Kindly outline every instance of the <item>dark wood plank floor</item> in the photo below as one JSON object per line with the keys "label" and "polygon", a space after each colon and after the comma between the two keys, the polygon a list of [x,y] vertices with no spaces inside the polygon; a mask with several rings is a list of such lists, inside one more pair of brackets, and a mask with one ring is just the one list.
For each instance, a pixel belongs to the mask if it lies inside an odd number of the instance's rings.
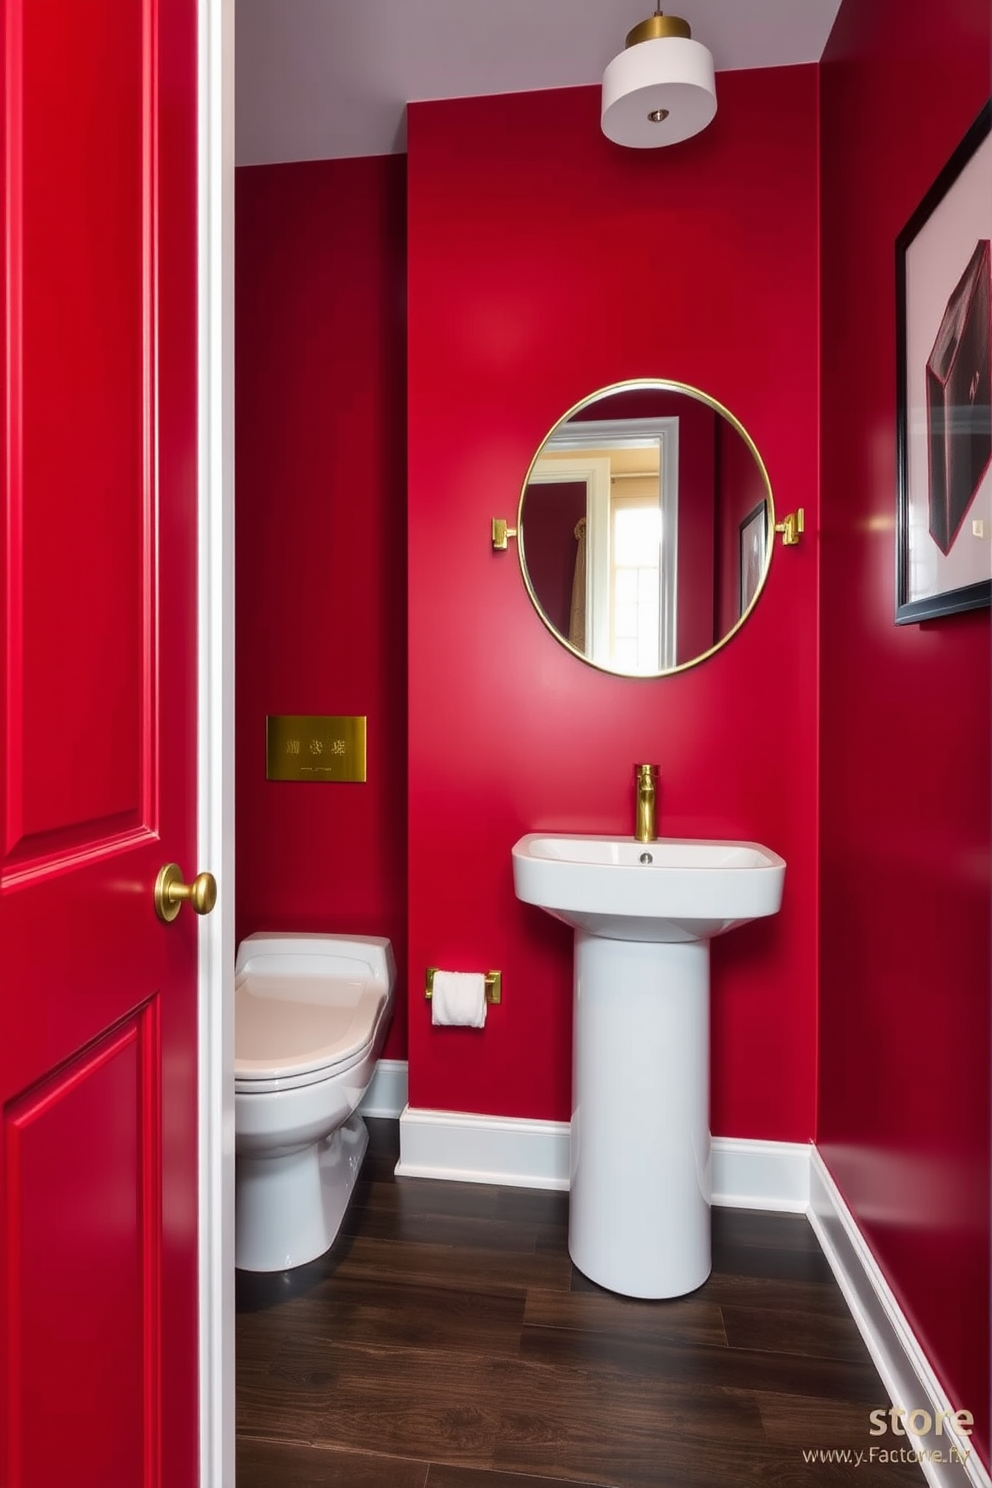
{"label": "dark wood plank floor", "polygon": [[[808,1224],[803,1217],[714,1209],[714,1267],[707,1284],[687,1298],[649,1303],[618,1297],[590,1283],[571,1266],[567,1251],[567,1194],[394,1177],[398,1123],[370,1119],[371,1147],[341,1234],[326,1257],[294,1271],[267,1277],[238,1273],[238,1488],[554,1488],[593,1484],[619,1488],[753,1488],[753,1484],[923,1488],[921,1469],[867,1458],[869,1448],[898,1446],[898,1439],[869,1437],[869,1410],[887,1405],[887,1397]],[[863,1463],[811,1460],[808,1453],[847,1449],[866,1453]]]}

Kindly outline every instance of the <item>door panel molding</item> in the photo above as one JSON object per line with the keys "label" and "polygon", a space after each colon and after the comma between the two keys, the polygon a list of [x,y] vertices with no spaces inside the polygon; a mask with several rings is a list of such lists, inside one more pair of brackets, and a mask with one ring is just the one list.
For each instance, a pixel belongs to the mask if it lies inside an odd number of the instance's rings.
{"label": "door panel molding", "polygon": [[[19,843],[0,865],[0,882],[3,892],[81,868],[107,861],[120,854],[159,840],[158,832],[146,827],[138,827],[88,841],[76,849],[60,845],[48,853],[37,852],[20,860],[18,853]],[[33,845],[29,838],[25,846]]]}
{"label": "door panel molding", "polygon": [[[160,1198],[161,1094],[158,1070],[161,1055],[159,1001],[154,997],[5,1107],[3,1113],[4,1177],[7,1388],[3,1404],[8,1482],[71,1482],[81,1456],[92,1473],[99,1463],[106,1482],[158,1484],[161,1434]],[[38,1402],[50,1396],[58,1400],[58,1430],[38,1432]],[[95,1342],[121,1334],[121,1348],[95,1370]],[[50,1335],[53,1315],[67,1320],[56,1344]],[[127,1336],[140,1318],[141,1339]]]}
{"label": "door panel molding", "polygon": [[[157,829],[157,689],[155,685],[158,504],[158,4],[153,0],[122,13],[115,0],[88,0],[87,7],[60,6],[54,25],[22,0],[4,6],[6,66],[5,140],[7,335],[4,419],[9,510],[6,551],[7,659],[4,699],[8,753],[4,847],[6,858],[21,866],[65,865],[91,844],[125,843],[132,832]],[[104,37],[95,46],[114,83],[74,59],[87,54],[82,30]],[[89,227],[76,252],[66,253],[65,236],[82,216]],[[31,492],[67,492],[51,519]],[[105,308],[95,337],[89,308],[94,299]],[[41,96],[59,97],[59,110],[45,109]]]}

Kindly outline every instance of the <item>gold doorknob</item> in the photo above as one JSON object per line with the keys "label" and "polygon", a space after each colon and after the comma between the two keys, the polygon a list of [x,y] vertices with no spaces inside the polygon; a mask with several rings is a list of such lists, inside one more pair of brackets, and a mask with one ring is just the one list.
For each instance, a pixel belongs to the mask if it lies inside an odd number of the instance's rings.
{"label": "gold doorknob", "polygon": [[189,885],[184,882],[181,868],[173,862],[162,867],[157,877],[154,892],[155,911],[161,922],[170,923],[178,916],[183,902],[189,901],[196,915],[205,915],[211,912],[216,902],[217,893],[216,882],[212,874],[205,872],[199,873]]}

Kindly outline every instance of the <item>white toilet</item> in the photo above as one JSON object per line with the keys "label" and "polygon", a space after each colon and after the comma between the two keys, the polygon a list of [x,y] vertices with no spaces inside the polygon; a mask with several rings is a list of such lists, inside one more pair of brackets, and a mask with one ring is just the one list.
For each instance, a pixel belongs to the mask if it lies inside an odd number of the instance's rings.
{"label": "white toilet", "polygon": [[371,1080],[392,1012],[395,964],[389,939],[314,934],[256,933],[241,942],[236,960],[235,1023],[236,1267],[268,1273],[296,1267],[324,1253],[337,1234],[368,1143],[368,1132],[356,1110]]}

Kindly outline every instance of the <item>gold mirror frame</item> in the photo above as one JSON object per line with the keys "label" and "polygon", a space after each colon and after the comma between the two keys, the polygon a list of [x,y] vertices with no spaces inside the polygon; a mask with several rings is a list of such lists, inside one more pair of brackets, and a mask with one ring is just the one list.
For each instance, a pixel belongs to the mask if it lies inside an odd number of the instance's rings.
{"label": "gold mirror frame", "polygon": [[[518,557],[522,578],[530,600],[543,624],[561,645],[583,663],[607,674],[639,680],[650,680],[679,673],[704,662],[727,645],[751,614],[765,586],[770,568],[776,526],[773,494],[766,467],[754,442],[739,420],[719,401],[691,385],[664,379],[633,379],[604,386],[574,404],[550,429],[530,462],[522,486],[517,508],[516,531]],[[704,405],[725,420],[741,439],[752,457],[764,489],[766,517],[762,568],[750,601],[731,627],[707,649],[688,659],[655,671],[630,671],[595,659],[574,645],[547,614],[534,588],[526,560],[525,504],[535,471],[549,444],[575,416],[592,405],[621,394],[652,392],[683,395]]]}

